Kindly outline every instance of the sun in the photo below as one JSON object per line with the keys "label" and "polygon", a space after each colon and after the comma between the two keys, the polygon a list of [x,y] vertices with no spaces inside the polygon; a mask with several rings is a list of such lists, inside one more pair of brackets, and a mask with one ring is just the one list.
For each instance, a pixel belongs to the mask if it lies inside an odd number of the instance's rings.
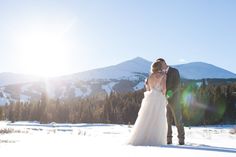
{"label": "sun", "polygon": [[28,32],[21,36],[20,41],[19,39],[20,51],[19,60],[21,68],[24,72],[24,73],[36,75],[46,77],[50,77],[59,75],[66,70],[68,63],[67,64],[68,52],[68,45],[67,43],[60,34],[52,32],[40,31],[34,31],[32,32]]}

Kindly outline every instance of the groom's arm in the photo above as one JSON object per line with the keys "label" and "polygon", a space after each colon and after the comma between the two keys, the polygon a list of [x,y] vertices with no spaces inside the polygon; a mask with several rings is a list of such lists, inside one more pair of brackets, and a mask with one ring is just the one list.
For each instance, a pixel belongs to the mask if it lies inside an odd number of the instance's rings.
{"label": "groom's arm", "polygon": [[180,80],[180,75],[178,70],[176,69],[174,69],[174,71],[173,76],[174,74],[173,79],[173,89],[174,91],[172,92],[177,92],[179,90]]}
{"label": "groom's arm", "polygon": [[178,70],[173,68],[171,72],[171,75],[169,76],[171,80],[171,84],[169,90],[168,88],[167,95],[166,93],[168,99],[172,98],[173,95],[179,91],[180,80],[180,76]]}

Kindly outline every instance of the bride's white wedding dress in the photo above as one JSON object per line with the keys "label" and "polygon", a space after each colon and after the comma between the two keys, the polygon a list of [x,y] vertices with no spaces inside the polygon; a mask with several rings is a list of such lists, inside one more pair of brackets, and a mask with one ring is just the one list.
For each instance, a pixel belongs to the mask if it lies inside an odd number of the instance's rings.
{"label": "bride's white wedding dress", "polygon": [[165,145],[167,142],[167,128],[166,109],[167,101],[165,97],[162,93],[161,91],[161,87],[160,87],[156,85],[154,88],[149,91],[144,92],[144,97],[142,101],[140,110],[139,111],[137,119],[131,132],[131,136],[129,140],[128,139],[128,144],[134,145],[153,146]]}

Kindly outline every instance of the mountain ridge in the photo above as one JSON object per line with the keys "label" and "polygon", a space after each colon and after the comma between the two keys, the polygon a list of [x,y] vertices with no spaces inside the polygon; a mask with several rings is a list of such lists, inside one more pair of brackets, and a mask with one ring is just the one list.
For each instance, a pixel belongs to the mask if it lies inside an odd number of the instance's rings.
{"label": "mountain ridge", "polygon": [[[40,100],[42,94],[45,93],[52,99],[64,99],[80,97],[87,97],[94,96],[102,98],[114,91],[121,93],[133,92],[144,88],[144,82],[145,78],[149,75],[150,69],[152,62],[149,61],[140,57],[135,58],[118,64],[102,68],[94,69],[69,75],[51,78],[47,80],[37,79],[30,79],[26,77],[24,80],[19,78],[25,78],[15,74],[7,73],[8,75],[0,75],[0,105],[8,104],[11,102],[21,101],[22,102],[36,101]],[[210,64],[202,62],[194,62],[190,63],[183,64],[171,66],[178,69],[182,78],[189,79],[200,80],[199,84],[201,84],[201,79],[206,78],[220,78],[225,79],[232,78],[236,78],[236,74]],[[1,76],[8,76],[3,78],[3,82],[1,80]],[[8,80],[7,77],[10,77],[8,82],[4,82]]]}
{"label": "mountain ridge", "polygon": [[[80,80],[103,79],[132,79],[135,73],[143,73],[147,75],[150,71],[150,69],[152,62],[145,59],[141,57],[136,57],[123,62],[118,64],[100,68],[97,68],[85,71],[72,74],[66,75],[50,78],[51,79],[56,79],[75,80],[79,79]],[[178,69],[180,73],[181,78],[190,79],[216,78],[236,78],[236,74],[227,70],[208,63],[202,62],[192,62],[183,64],[175,65],[170,65],[173,67]],[[14,84],[32,82],[39,81],[43,79],[32,75],[21,74],[8,72],[0,73],[0,86],[4,86]]]}
{"label": "mountain ridge", "polygon": [[192,62],[183,64],[173,66],[178,69],[182,78],[191,79],[197,79],[218,78],[227,79],[232,78],[236,78],[236,74],[234,74],[234,73],[219,67],[212,64],[207,63],[203,62]]}

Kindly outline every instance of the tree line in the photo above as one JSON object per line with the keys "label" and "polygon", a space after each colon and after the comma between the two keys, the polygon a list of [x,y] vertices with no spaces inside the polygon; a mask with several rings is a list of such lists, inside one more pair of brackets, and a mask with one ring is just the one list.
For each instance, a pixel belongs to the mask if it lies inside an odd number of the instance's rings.
{"label": "tree line", "polygon": [[[38,121],[41,123],[48,123],[52,122],[61,123],[110,123],[129,124],[133,124],[136,120],[141,103],[144,96],[144,89],[131,93],[120,93],[112,92],[103,99],[95,96],[86,98],[72,98],[63,100],[59,99],[55,100],[49,99],[45,93],[42,93],[41,98],[39,101],[23,103],[21,102],[13,102],[0,107],[0,120],[19,121]],[[181,94],[180,105],[182,105],[183,111],[183,119],[185,126],[192,125],[199,125],[222,124],[236,123],[236,83],[228,83],[224,82],[219,84],[206,84],[204,79],[199,86],[195,81],[184,81],[181,85]]]}

